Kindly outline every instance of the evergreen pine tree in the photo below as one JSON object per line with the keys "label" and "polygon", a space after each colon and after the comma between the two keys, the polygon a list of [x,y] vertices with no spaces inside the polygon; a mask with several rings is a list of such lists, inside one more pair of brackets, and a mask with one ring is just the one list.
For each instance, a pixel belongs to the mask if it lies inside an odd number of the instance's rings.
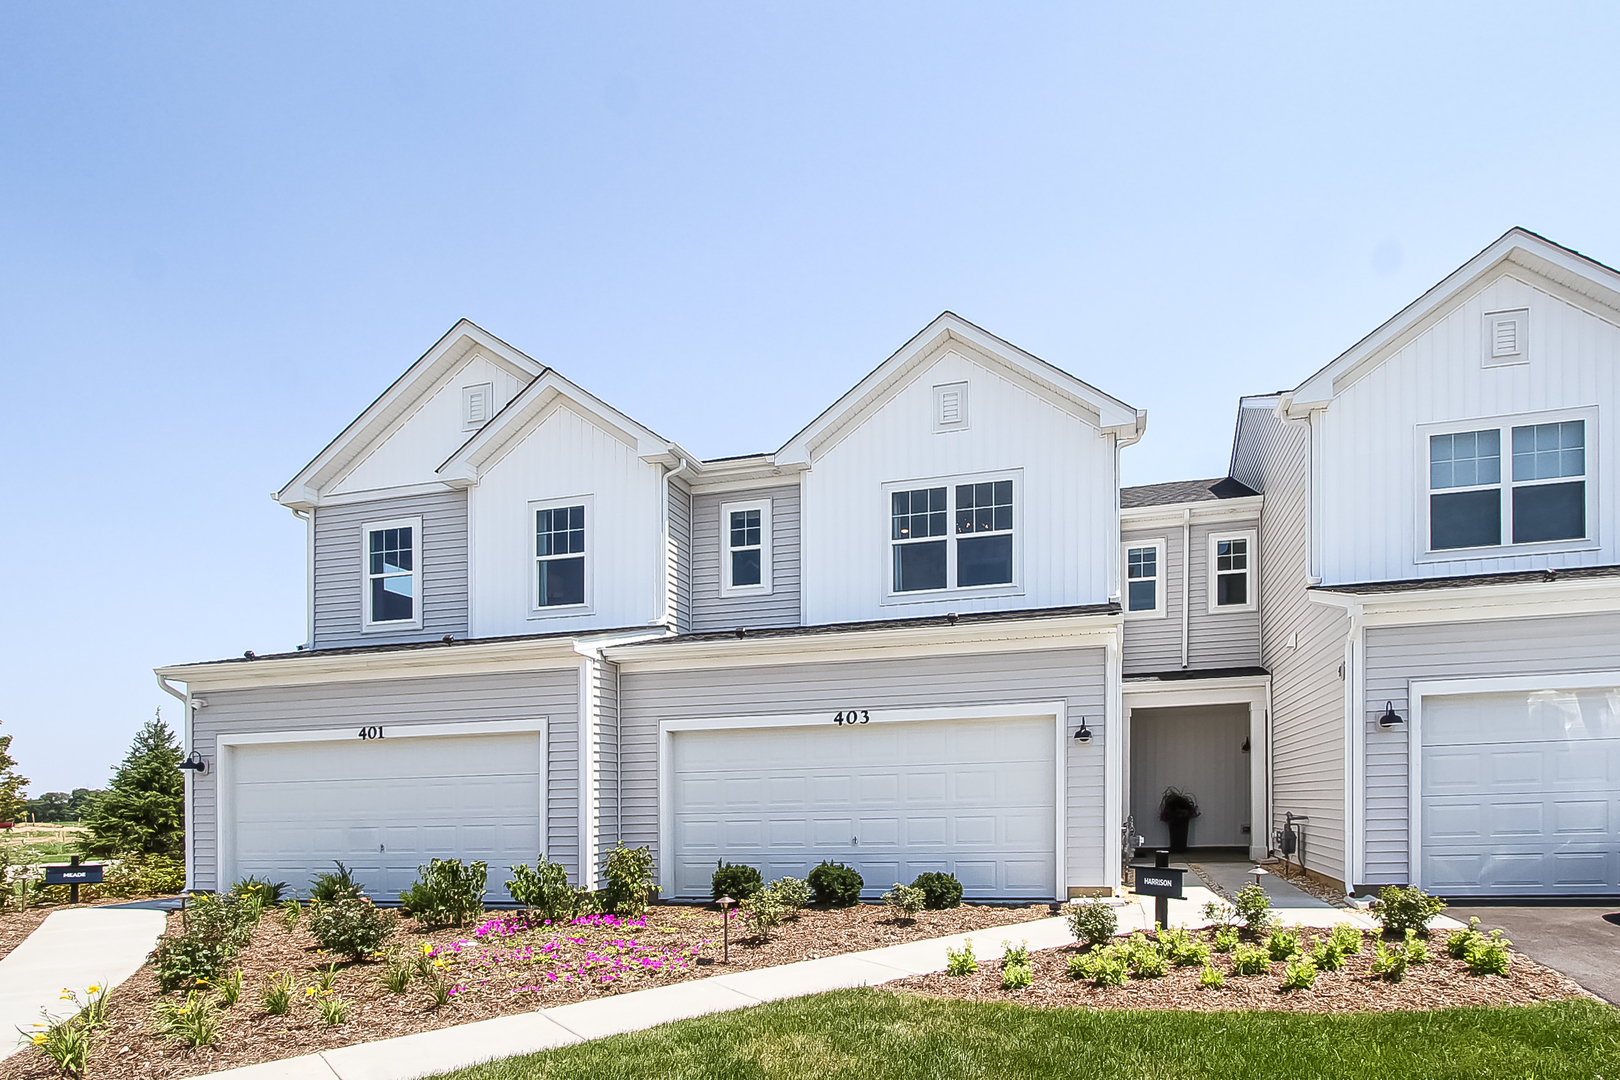
{"label": "evergreen pine tree", "polygon": [[90,855],[156,854],[179,858],[183,853],[183,775],[177,766],[183,757],[175,737],[159,716],[142,727],[112,781],[110,790],[95,800],[84,822],[91,836],[85,848]]}
{"label": "evergreen pine tree", "polygon": [[9,754],[12,735],[0,736],[0,821],[13,822],[20,818],[25,808],[24,790],[29,783],[28,779],[17,775],[15,768],[17,763]]}

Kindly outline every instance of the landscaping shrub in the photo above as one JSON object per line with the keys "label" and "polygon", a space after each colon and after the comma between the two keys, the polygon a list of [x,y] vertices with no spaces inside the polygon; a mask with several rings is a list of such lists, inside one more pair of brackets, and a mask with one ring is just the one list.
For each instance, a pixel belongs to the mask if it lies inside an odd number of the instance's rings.
{"label": "landscaping shrub", "polygon": [[1409,958],[1404,943],[1387,943],[1381,940],[1375,944],[1373,961],[1371,967],[1371,973],[1392,982],[1400,982],[1404,977]]}
{"label": "landscaping shrub", "polygon": [[1183,929],[1169,928],[1160,931],[1158,935],[1158,948],[1161,955],[1167,960],[1179,967],[1204,965],[1209,961],[1210,949],[1207,943]]}
{"label": "landscaping shrub", "polygon": [[1002,970],[1002,977],[1001,988],[1008,990],[1024,989],[1031,985],[1033,978],[1033,972],[1031,967],[1025,964],[1004,964]]}
{"label": "landscaping shrub", "polygon": [[1308,989],[1313,988],[1317,975],[1317,969],[1308,957],[1300,957],[1289,962],[1285,969],[1282,986],[1283,990]]}
{"label": "landscaping shrub", "polygon": [[763,889],[739,905],[744,917],[755,932],[763,940],[768,940],[770,930],[780,925],[789,916],[789,910],[781,901],[777,894]]}
{"label": "landscaping shrub", "polygon": [[830,907],[849,907],[857,904],[864,883],[860,874],[855,870],[842,864],[825,861],[813,868],[808,876],[808,882],[816,902]]}
{"label": "landscaping shrub", "polygon": [[294,982],[291,976],[283,973],[275,973],[268,977],[265,987],[261,991],[261,1004],[268,1015],[285,1015],[289,1010]]}
{"label": "landscaping shrub", "polygon": [[260,911],[256,906],[214,894],[192,894],[182,911],[184,936],[225,941],[233,951],[248,943]]}
{"label": "landscaping shrub", "polygon": [[925,872],[917,876],[911,884],[913,888],[921,889],[924,894],[924,907],[928,910],[947,910],[961,905],[963,890],[959,881],[951,873],[933,872]]}
{"label": "landscaping shrub", "polygon": [[713,875],[711,885],[711,898],[717,901],[723,896],[729,896],[740,903],[760,892],[765,887],[760,871],[749,865],[724,863],[717,860],[717,869]]}
{"label": "landscaping shrub", "polygon": [[1113,944],[1071,957],[1068,966],[1068,977],[1076,979],[1091,979],[1098,987],[1123,986],[1128,979],[1130,967],[1124,947]]}
{"label": "landscaping shrub", "polygon": [[1430,958],[1427,944],[1418,937],[1417,931],[1410,928],[1406,930],[1404,943],[1409,964],[1427,964]]}
{"label": "landscaping shrub", "polygon": [[1271,961],[1283,961],[1291,959],[1299,954],[1301,949],[1299,932],[1290,930],[1277,930],[1270,935],[1265,944]]}
{"label": "landscaping shrub", "polygon": [[464,926],[482,914],[487,882],[487,863],[480,861],[465,863],[458,859],[431,859],[429,864],[419,867],[419,879],[400,895],[400,902],[405,911],[425,927]]}
{"label": "landscaping shrub", "polygon": [[1241,946],[1233,953],[1232,970],[1236,975],[1263,975],[1270,971],[1270,957],[1265,949],[1249,946]]}
{"label": "landscaping shrub", "polygon": [[310,901],[323,904],[348,899],[358,899],[365,894],[361,885],[353,879],[352,871],[339,861],[334,861],[338,871],[322,873],[311,880]]}
{"label": "landscaping shrub", "polygon": [[920,887],[908,886],[895,882],[891,890],[883,894],[882,899],[891,910],[895,918],[912,919],[925,908],[926,896]]}
{"label": "landscaping shrub", "polygon": [[1168,971],[1167,960],[1155,949],[1150,946],[1133,950],[1130,962],[1131,972],[1139,978],[1159,978],[1165,976]]}
{"label": "landscaping shrub", "polygon": [[376,952],[394,932],[395,920],[391,914],[378,909],[366,898],[340,900],[313,906],[309,918],[309,930],[322,948],[358,960]]}
{"label": "landscaping shrub", "polygon": [[1259,884],[1249,884],[1239,891],[1232,904],[1236,916],[1242,920],[1249,934],[1257,939],[1269,929],[1272,919],[1269,896]]}
{"label": "landscaping shrub", "polygon": [[160,1000],[154,1008],[159,1034],[180,1040],[187,1047],[205,1047],[213,1045],[217,1038],[220,1025],[220,1019],[211,998],[193,989],[182,1001]]}
{"label": "landscaping shrub", "polygon": [[811,896],[811,889],[806,881],[790,877],[784,877],[766,885],[763,891],[773,896],[788,913],[787,918],[797,918],[799,910],[809,903]]}
{"label": "landscaping shrub", "polygon": [[1222,989],[1225,984],[1224,974],[1212,964],[1207,963],[1199,975],[1199,986],[1208,989]]}
{"label": "landscaping shrub", "polygon": [[1031,963],[1027,943],[1027,940],[1014,947],[1010,941],[1002,941],[1003,950],[1002,963],[1027,966]]}
{"label": "landscaping shrub", "polygon": [[1344,956],[1359,955],[1363,945],[1363,934],[1359,928],[1345,924],[1339,924],[1334,926],[1331,932],[1330,941]]}
{"label": "landscaping shrub", "polygon": [[560,863],[548,861],[543,854],[538,857],[535,869],[523,864],[509,868],[514,878],[505,884],[513,899],[544,919],[558,921],[573,918],[580,909],[580,891],[569,884],[566,868]]}
{"label": "landscaping shrub", "polygon": [[230,895],[239,899],[256,899],[263,908],[280,902],[288,886],[286,882],[271,883],[268,879],[255,876],[250,876],[238,880],[230,889]]}
{"label": "landscaping shrub", "polygon": [[946,974],[952,976],[963,976],[976,973],[978,969],[978,963],[973,951],[971,939],[965,939],[962,949],[946,948],[947,961]]}
{"label": "landscaping shrub", "polygon": [[1223,953],[1230,953],[1239,945],[1239,934],[1235,927],[1223,926],[1216,929],[1214,935],[1214,947],[1216,951]]}
{"label": "landscaping shrub", "polygon": [[1309,954],[1312,962],[1317,969],[1327,971],[1338,971],[1344,966],[1344,953],[1338,944],[1330,937],[1317,942]]}
{"label": "landscaping shrub", "polygon": [[1443,899],[1429,895],[1418,887],[1385,886],[1371,905],[1371,915],[1382,927],[1385,935],[1404,939],[1407,930],[1413,930],[1425,937],[1428,933],[1428,923],[1442,912],[1447,905]]}
{"label": "landscaping shrub", "polygon": [[623,916],[638,916],[644,913],[659,891],[653,876],[653,860],[648,846],[629,848],[620,841],[607,857],[604,872],[608,885],[603,891],[602,902],[613,913]]}
{"label": "landscaping shrub", "polygon": [[339,1026],[345,1021],[347,1013],[347,1003],[332,991],[328,991],[319,998],[319,1011],[323,1021],[328,1026]]}
{"label": "landscaping shrub", "polygon": [[181,892],[185,885],[185,868],[183,859],[159,855],[135,855],[122,856],[108,865],[100,889],[103,894],[114,897],[172,896]]}
{"label": "landscaping shrub", "polygon": [[1449,932],[1446,942],[1446,951],[1451,958],[1464,961],[1475,940],[1485,937],[1478,929],[1479,923],[1478,916],[1470,917],[1468,925]]}
{"label": "landscaping shrub", "polygon": [[1508,946],[1512,944],[1503,935],[1503,930],[1495,929],[1487,936],[1478,936],[1469,946],[1464,958],[1470,974],[1477,976],[1507,976],[1511,961]]}
{"label": "landscaping shrub", "polygon": [[1094,947],[1110,942],[1118,928],[1117,912],[1114,907],[1097,898],[1068,904],[1066,911],[1069,927],[1075,938]]}

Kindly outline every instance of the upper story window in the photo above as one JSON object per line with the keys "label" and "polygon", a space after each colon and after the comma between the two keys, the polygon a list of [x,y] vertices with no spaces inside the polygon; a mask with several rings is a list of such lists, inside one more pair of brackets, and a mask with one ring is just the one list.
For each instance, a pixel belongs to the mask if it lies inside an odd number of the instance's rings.
{"label": "upper story window", "polygon": [[587,505],[582,503],[534,506],[535,537],[534,604],[538,610],[587,605],[588,584],[587,565]]}
{"label": "upper story window", "polygon": [[1165,555],[1166,543],[1162,538],[1149,541],[1130,541],[1122,545],[1124,560],[1124,606],[1127,617],[1148,617],[1163,616],[1166,612],[1165,584],[1166,580]]}
{"label": "upper story window", "polygon": [[1211,614],[1235,611],[1251,611],[1256,609],[1255,579],[1256,532],[1251,530],[1231,533],[1212,533],[1209,538],[1208,561],[1209,592],[1208,605]]}
{"label": "upper story window", "polygon": [[1016,479],[1010,477],[924,487],[890,485],[891,595],[1016,585],[1015,542]]}
{"label": "upper story window", "polygon": [[722,544],[721,595],[769,594],[772,588],[771,523],[771,503],[767,500],[723,504],[720,510],[720,528]]}
{"label": "upper story window", "polygon": [[1593,426],[1588,416],[1572,417],[1566,415],[1528,423],[1507,422],[1428,434],[1428,551],[1436,552],[1587,540],[1590,516],[1588,473],[1588,444]]}
{"label": "upper story window", "polygon": [[409,629],[420,626],[421,518],[409,518],[365,524],[362,529],[364,590],[363,603],[363,630]]}

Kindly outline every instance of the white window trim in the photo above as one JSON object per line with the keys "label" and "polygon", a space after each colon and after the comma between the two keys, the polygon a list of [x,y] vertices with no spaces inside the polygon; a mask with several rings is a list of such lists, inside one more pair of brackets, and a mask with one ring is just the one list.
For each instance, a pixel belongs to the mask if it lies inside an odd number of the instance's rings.
{"label": "white window trim", "polygon": [[[1206,553],[1207,600],[1208,614],[1215,615],[1256,611],[1258,604],[1258,547],[1256,530],[1234,530],[1209,533]],[[1221,540],[1247,539],[1246,595],[1247,603],[1240,605],[1218,605],[1217,545]]]}
{"label": "white window trim", "polygon": [[[1121,600],[1125,619],[1165,618],[1168,612],[1166,592],[1168,579],[1166,562],[1167,538],[1155,538],[1144,540],[1122,541],[1120,548],[1120,564]],[[1129,551],[1134,550],[1152,548],[1156,551],[1156,575],[1153,579],[1156,583],[1155,596],[1156,604],[1155,608],[1132,611],[1129,607],[1129,584],[1134,579],[1129,579]]]}
{"label": "white window trim", "polygon": [[[769,595],[773,592],[772,575],[773,553],[771,515],[771,498],[741,501],[722,504],[719,515],[720,535],[721,582],[720,592],[721,596],[746,596]],[[759,584],[739,586],[732,584],[732,548],[730,542],[730,515],[734,512],[758,510],[760,514],[761,542],[760,546],[761,580]]]}
{"label": "white window trim", "polygon": [[[424,602],[422,565],[424,547],[421,516],[382,520],[362,523],[360,536],[361,550],[360,584],[363,633],[381,633],[422,628]],[[405,527],[412,528],[412,582],[413,618],[409,620],[374,621],[371,616],[370,538],[374,531]]]}
{"label": "white window trim", "polygon": [[[1023,545],[1024,541],[1022,479],[1022,468],[989,472],[888,482],[882,485],[882,558],[883,588],[881,604],[897,605],[963,598],[1023,595]],[[960,484],[1008,481],[1013,482],[1013,518],[1012,537],[1013,579],[1011,583],[899,592],[894,591],[892,523],[892,492],[942,486],[947,487],[947,532],[943,538],[947,541],[947,581],[954,582],[957,577],[957,551],[955,527],[956,500],[955,487]]]}
{"label": "white window trim", "polygon": [[[594,576],[596,537],[596,525],[594,513],[594,496],[588,494],[541,500],[532,500],[527,504],[525,552],[529,564],[528,619],[536,619],[572,617],[594,614]],[[540,557],[535,554],[537,531],[536,513],[541,510],[578,506],[584,506],[585,520],[585,541],[584,602],[580,604],[544,606],[538,605],[538,585]]]}
{"label": "white window trim", "polygon": [[[1597,406],[1473,418],[1420,425],[1415,428],[1415,514],[1414,559],[1419,564],[1534,554],[1598,550],[1601,545],[1598,520],[1599,462],[1599,430]],[[1567,540],[1512,544],[1512,427],[1583,419],[1585,426],[1586,537]],[[1465,548],[1431,549],[1430,494],[1430,436],[1491,429],[1501,431],[1502,479],[1501,533],[1503,544]],[[1476,485],[1475,490],[1492,486]]]}

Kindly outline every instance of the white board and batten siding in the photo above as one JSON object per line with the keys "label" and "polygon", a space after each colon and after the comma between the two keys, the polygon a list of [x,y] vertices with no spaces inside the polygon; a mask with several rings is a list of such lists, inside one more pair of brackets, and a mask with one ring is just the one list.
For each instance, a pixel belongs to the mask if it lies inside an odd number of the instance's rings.
{"label": "white board and batten siding", "polygon": [[[1407,883],[1411,878],[1410,839],[1413,816],[1411,805],[1411,734],[1407,726],[1383,732],[1376,722],[1388,701],[1401,716],[1411,715],[1410,687],[1416,682],[1478,679],[1481,692],[1495,679],[1531,676],[1552,679],[1620,670],[1620,614],[1584,614],[1530,619],[1501,619],[1401,627],[1371,627],[1366,630],[1366,868],[1368,884]],[[1557,810],[1545,801],[1559,791],[1562,779],[1579,780],[1573,757],[1549,772],[1525,775],[1523,783],[1507,789],[1520,808],[1535,803],[1536,830],[1520,829],[1526,850],[1536,847],[1528,832],[1557,829]],[[1541,768],[1542,755],[1535,745],[1542,736],[1521,716],[1518,747],[1505,764]],[[1567,749],[1601,765],[1619,752],[1585,739]],[[1605,811],[1611,847],[1620,840],[1620,805]],[[1595,782],[1613,797],[1620,774],[1609,774]],[[1443,726],[1437,728],[1436,743],[1459,743]],[[1509,852],[1516,850],[1513,836],[1498,836],[1498,847]],[[1558,891],[1554,882],[1536,888],[1523,884],[1522,892]],[[1446,795],[1444,784],[1425,786],[1430,798]],[[1479,722],[1481,745],[1490,743],[1489,723]],[[1570,886],[1577,891],[1613,892],[1608,888]],[[1476,838],[1482,850],[1493,842],[1488,834]],[[1483,829],[1488,808],[1475,815]],[[1489,795],[1488,783],[1471,794]]]}
{"label": "white board and batten siding", "polygon": [[[695,494],[691,501],[691,607],[690,630],[699,631],[800,625],[800,490],[797,484],[757,489]],[[771,531],[771,592],[761,595],[722,596],[722,559],[726,556],[725,530],[720,519],[723,504],[769,499]]]}
{"label": "white board and batten siding", "polygon": [[[997,724],[998,720],[977,718],[975,712],[992,702],[1002,717],[1017,717],[1021,701],[1035,714],[1043,703],[1062,702],[1069,733],[1085,717],[1096,736],[1088,746],[1064,738],[1065,868],[1070,887],[1109,886],[1118,841],[1104,822],[1105,746],[1112,734],[1105,723],[1105,656],[1101,647],[909,659],[789,664],[671,672],[621,669],[621,828],[626,844],[652,846],[667,894],[676,886],[672,863],[679,853],[661,851],[659,750],[664,723],[824,714],[824,724],[807,734],[787,738],[818,739],[821,727],[831,735],[857,739],[872,729],[847,731],[832,722],[839,709],[928,710],[938,723],[917,720],[916,734],[952,746],[973,739],[973,724]],[[799,820],[772,859],[813,865],[825,857],[835,861],[868,860],[875,873],[899,872],[897,862],[921,857],[916,849],[850,844],[851,836],[828,834],[805,851],[800,836],[817,837],[813,827]],[[1030,785],[1040,785],[1042,770],[1059,767],[1041,748],[1056,743],[1053,717],[1003,727],[1006,769],[981,770],[992,785],[1030,769]],[[894,736],[879,733],[873,741],[875,816],[891,820],[907,815],[903,800],[882,794],[933,781],[912,777]],[[839,745],[829,740],[804,750],[837,759]],[[860,764],[852,759],[833,771],[842,776],[861,775]],[[793,784],[811,784],[804,770],[787,761]],[[746,835],[759,814],[750,812],[736,823]],[[738,835],[735,850],[743,853],[757,837]],[[825,817],[846,829],[847,809]],[[867,886],[881,893],[893,881],[868,879]],[[703,852],[709,867],[729,849]],[[669,735],[679,761],[681,731]],[[706,893],[707,878],[701,890],[683,880],[682,889]],[[769,723],[759,728],[759,738],[771,740]],[[712,736],[700,731],[690,747]],[[1019,805],[1009,794],[1009,814]],[[964,719],[951,719],[953,706]]]}
{"label": "white board and batten siding", "polygon": [[1306,866],[1342,882],[1347,876],[1345,802],[1345,684],[1340,671],[1350,621],[1342,609],[1310,602],[1308,594],[1307,430],[1301,425],[1287,425],[1273,414],[1274,401],[1254,399],[1240,408],[1232,477],[1265,496],[1259,531],[1262,664],[1271,674],[1272,832],[1281,827],[1285,812],[1310,817],[1303,828]]}
{"label": "white board and batten siding", "polygon": [[[295,746],[321,745],[296,742],[297,733],[331,733],[333,749],[372,748],[372,743],[358,738],[361,727],[382,727],[384,736],[373,748],[404,755],[396,764],[406,771],[390,785],[388,765],[368,766],[363,758],[321,766],[335,782],[345,779],[410,791],[422,778],[413,770],[426,747],[449,745],[439,738],[401,738],[402,750],[390,750],[387,733],[428,725],[441,732],[472,723],[478,727],[479,752],[472,761],[494,749],[490,765],[507,780],[543,759],[546,771],[543,799],[548,812],[541,841],[548,857],[569,866],[571,876],[577,875],[579,847],[579,667],[560,669],[333,683],[206,691],[207,706],[195,710],[192,744],[210,764],[210,770],[192,778],[193,817],[190,841],[194,887],[205,889],[230,886],[216,877],[220,854],[219,785],[221,775],[254,775],[249,761],[241,774],[235,760],[222,771],[220,737],[290,736]],[[328,806],[286,807],[289,823],[325,828],[353,820],[362,831],[377,826],[361,820],[360,807],[337,800]],[[546,720],[545,731],[518,743],[499,743],[499,726],[531,723]],[[332,869],[305,838],[287,846],[313,851],[311,873]],[[297,781],[306,770],[278,758],[276,773]],[[226,754],[266,757],[256,746],[238,746],[225,750]],[[337,836],[332,841],[350,850],[364,838]],[[432,816],[443,817],[457,804],[441,800]],[[288,880],[293,887],[307,890],[308,880]],[[332,762],[340,759],[318,755],[308,761]],[[507,869],[491,867],[491,880]],[[420,812],[409,816],[409,823],[419,823]],[[465,787],[477,787],[477,779],[467,779]],[[531,863],[539,850],[525,856]]]}
{"label": "white board and batten siding", "polygon": [[[468,595],[467,492],[448,491],[322,506],[314,509],[314,647],[318,649],[350,646],[438,640],[447,634],[464,638],[468,633]],[[367,587],[364,528],[369,523],[393,521],[404,518],[421,518],[421,535],[415,539],[421,563],[420,629],[364,631],[363,605]]]}
{"label": "white board and batten siding", "polygon": [[[1329,408],[1313,416],[1320,481],[1317,505],[1321,576],[1329,584],[1620,563],[1620,500],[1617,496],[1613,407],[1620,364],[1620,325],[1572,302],[1566,290],[1516,265],[1458,303],[1387,358],[1338,391]],[[1597,421],[1587,443],[1589,477],[1600,485],[1593,531],[1600,544],[1588,550],[1456,559],[1418,559],[1426,540],[1418,510],[1427,495],[1426,459],[1417,427],[1436,422],[1507,416],[1597,406]],[[1487,311],[1529,309],[1529,362],[1491,366],[1481,361],[1489,351],[1482,339]]]}
{"label": "white board and batten siding", "polygon": [[[953,350],[947,350],[870,415],[815,450],[803,484],[804,623],[811,625],[910,617],[934,613],[1045,608],[1107,602],[1118,574],[1113,559],[1076,557],[1077,552],[1115,551],[1118,537],[1114,439],[1092,423]],[[947,486],[965,477],[984,480],[1017,475],[1020,504],[1015,507],[1015,571],[1022,588],[886,599],[892,574],[890,504],[884,485],[914,481],[917,487]],[[935,386],[961,382],[968,385],[969,423],[965,430],[935,431]]]}

